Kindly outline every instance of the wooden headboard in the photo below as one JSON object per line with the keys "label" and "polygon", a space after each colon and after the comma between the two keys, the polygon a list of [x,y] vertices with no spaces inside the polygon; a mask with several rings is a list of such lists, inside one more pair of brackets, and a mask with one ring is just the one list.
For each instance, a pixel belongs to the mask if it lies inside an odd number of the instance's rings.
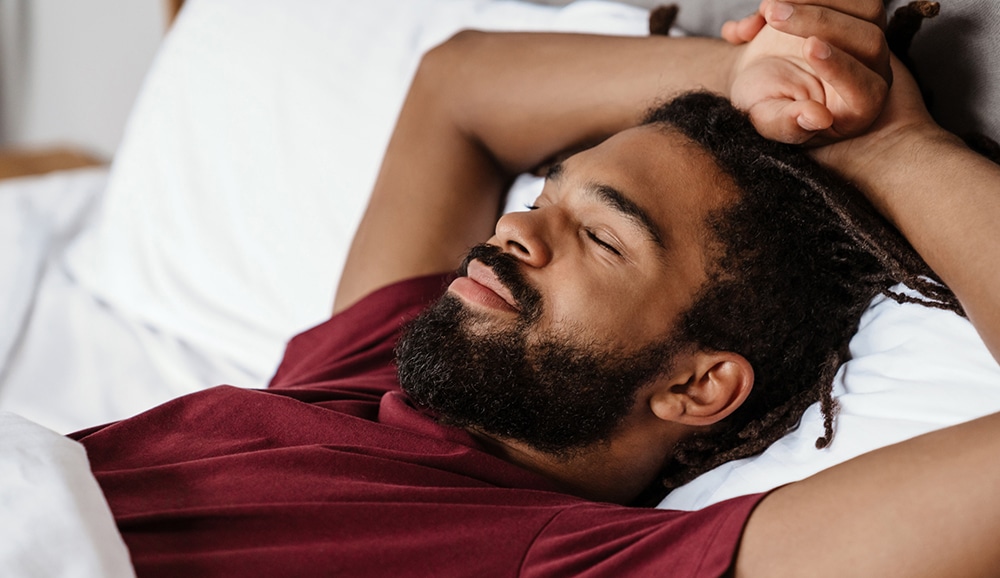
{"label": "wooden headboard", "polygon": [[172,24],[183,4],[185,0],[164,0],[166,9],[167,20],[166,20],[168,28]]}

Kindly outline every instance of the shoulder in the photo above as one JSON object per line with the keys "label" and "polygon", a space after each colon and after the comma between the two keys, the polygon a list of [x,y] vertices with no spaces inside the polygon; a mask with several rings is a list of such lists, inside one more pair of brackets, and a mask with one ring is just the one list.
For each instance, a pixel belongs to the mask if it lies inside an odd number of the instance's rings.
{"label": "shoulder", "polygon": [[732,499],[695,512],[633,508],[591,503],[566,509],[553,518],[538,536],[525,559],[525,566],[551,568],[555,565],[567,565],[555,574],[575,574],[583,568],[602,568],[600,575],[617,576],[660,576],[667,570],[673,575],[721,576],[731,567],[746,521],[764,495],[753,495]]}

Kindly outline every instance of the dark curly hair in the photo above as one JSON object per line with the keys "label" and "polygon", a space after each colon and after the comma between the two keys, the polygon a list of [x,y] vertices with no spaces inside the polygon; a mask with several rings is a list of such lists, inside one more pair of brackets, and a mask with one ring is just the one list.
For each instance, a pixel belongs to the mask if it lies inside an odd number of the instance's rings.
{"label": "dark curly hair", "polygon": [[[796,426],[805,408],[820,400],[825,421],[825,436],[817,440],[818,449],[831,441],[837,404],[832,395],[833,379],[839,366],[848,359],[848,344],[872,298],[882,293],[902,303],[915,302],[964,314],[956,298],[895,229],[870,206],[859,191],[813,161],[803,149],[766,140],[759,135],[746,116],[723,97],[703,92],[687,93],[649,112],[644,123],[682,134],[708,152],[739,189],[740,201],[711,215],[706,224],[721,249],[693,306],[678,320],[678,339],[708,350],[732,351],[743,355],[754,367],[755,384],[749,397],[739,409],[707,433],[694,435],[680,444],[662,476],[668,490],[724,462],[757,454]],[[892,289],[901,282],[922,295],[918,299]]]}

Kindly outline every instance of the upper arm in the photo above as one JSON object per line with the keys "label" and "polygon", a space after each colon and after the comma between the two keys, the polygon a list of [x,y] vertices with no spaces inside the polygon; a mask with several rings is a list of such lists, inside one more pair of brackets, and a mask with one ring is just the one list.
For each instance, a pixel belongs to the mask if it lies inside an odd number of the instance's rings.
{"label": "upper arm", "polygon": [[468,247],[488,239],[494,226],[502,194],[508,179],[485,147],[460,128],[455,116],[462,106],[451,87],[461,80],[460,57],[463,35],[426,54],[411,86],[386,152],[366,211],[351,246],[335,299],[334,311],[339,311],[376,289],[402,279],[427,274],[455,270]]}
{"label": "upper arm", "polygon": [[738,578],[796,576],[891,576],[920,577],[993,575],[1000,564],[1000,549],[996,549],[996,537],[1000,531],[1000,460],[995,459],[1000,447],[1000,413],[924,435],[859,456],[799,482],[779,488],[764,498],[748,519],[737,557],[735,574]]}

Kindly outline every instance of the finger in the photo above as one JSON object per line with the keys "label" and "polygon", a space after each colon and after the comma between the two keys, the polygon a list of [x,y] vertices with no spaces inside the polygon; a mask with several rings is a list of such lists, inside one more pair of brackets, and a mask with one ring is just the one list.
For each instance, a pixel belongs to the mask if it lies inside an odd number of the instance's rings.
{"label": "finger", "polygon": [[720,32],[721,37],[729,43],[735,45],[743,44],[744,42],[738,35],[736,32],[736,28],[738,21],[726,21],[723,25]]}
{"label": "finger", "polygon": [[874,24],[884,30],[886,26],[886,14],[883,0],[762,0],[759,12],[764,14],[769,6],[778,3],[783,3],[791,5],[795,8],[812,6],[818,8],[823,8]]}
{"label": "finger", "polygon": [[891,84],[891,76],[888,81],[846,53],[815,38],[809,38],[803,48],[803,57],[821,79],[831,87],[844,104],[833,111],[835,120],[831,129],[838,136],[849,136],[859,134],[867,128],[881,112]]}
{"label": "finger", "polygon": [[736,45],[750,42],[760,31],[766,23],[764,17],[759,13],[755,13],[740,20],[734,21],[728,21],[724,23],[721,32],[721,36],[730,43]]}
{"label": "finger", "polygon": [[751,120],[761,135],[769,139],[790,144],[800,144],[806,142],[822,131],[832,126],[833,116],[825,106],[813,100],[773,99],[759,103],[750,109],[749,114]]}
{"label": "finger", "polygon": [[855,17],[827,8],[809,5],[795,5],[789,2],[777,1],[766,5],[763,14],[768,23],[778,31],[805,38],[815,36],[853,56],[888,80],[892,76],[889,64],[889,49],[882,29],[869,22],[862,21]]}

